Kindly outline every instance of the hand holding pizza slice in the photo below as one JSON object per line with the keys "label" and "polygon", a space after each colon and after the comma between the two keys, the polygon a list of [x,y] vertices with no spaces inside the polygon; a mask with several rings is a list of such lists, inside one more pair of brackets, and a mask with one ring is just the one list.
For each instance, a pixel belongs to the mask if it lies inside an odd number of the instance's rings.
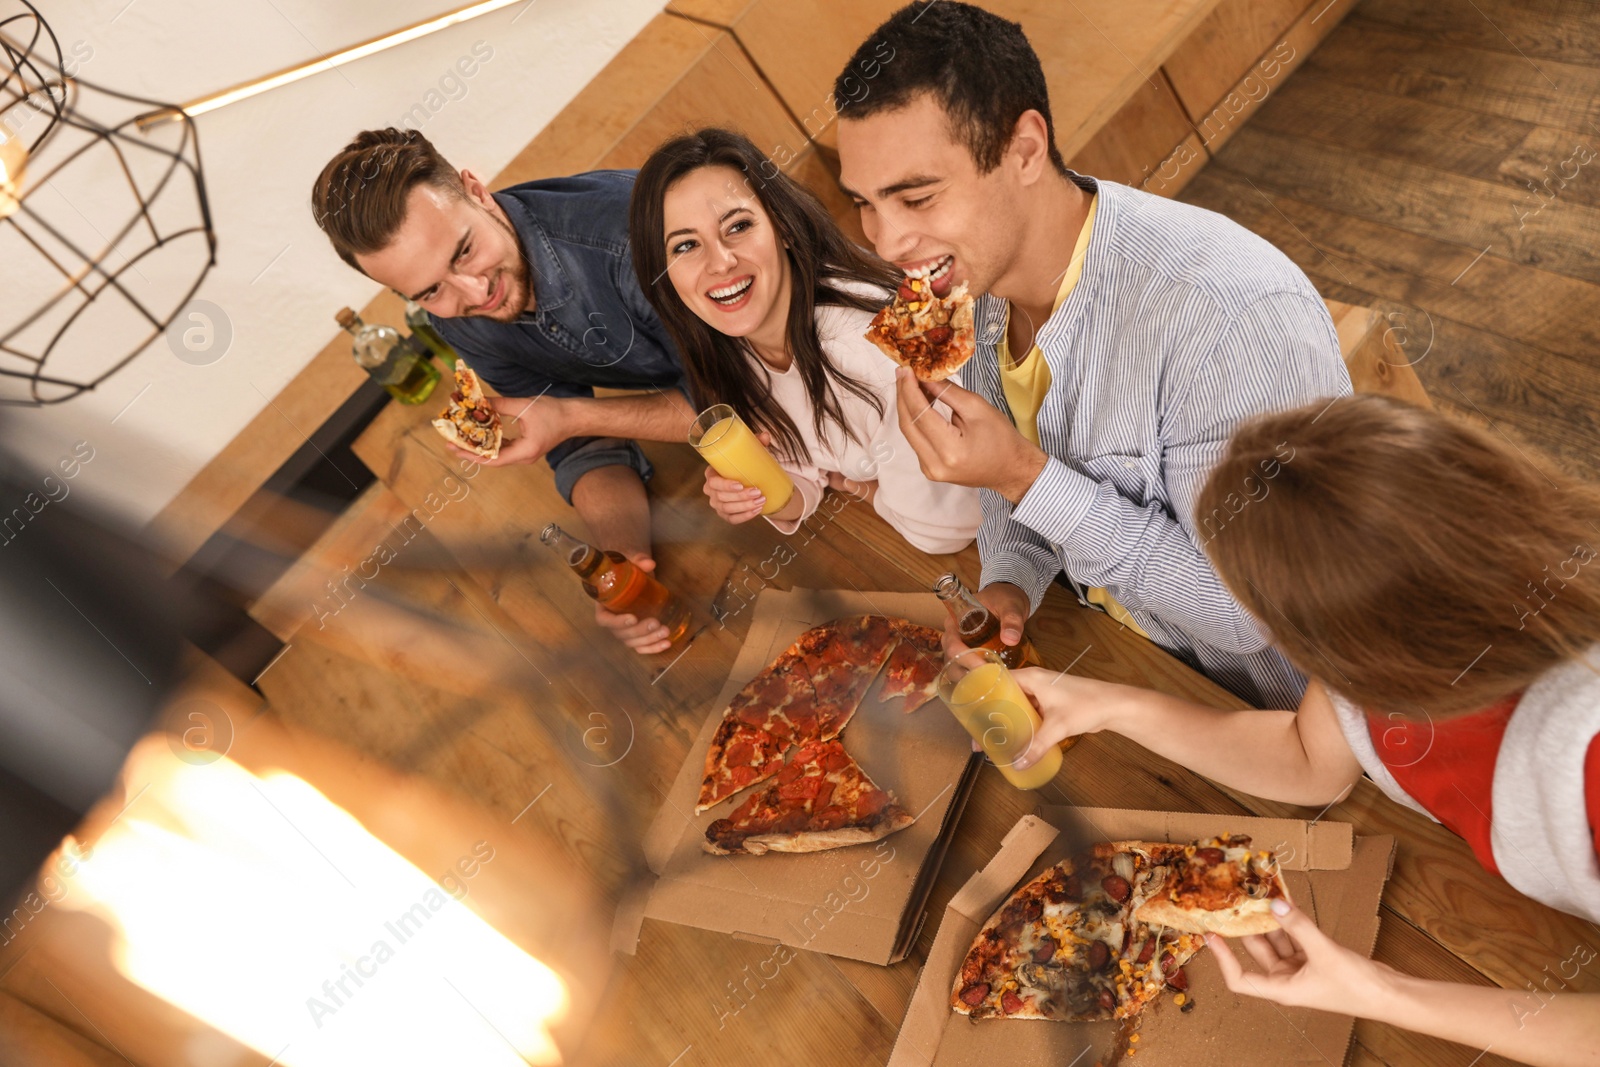
{"label": "hand holding pizza slice", "polygon": [[1100,843],[1050,868],[1016,891],[983,927],[960,968],[951,993],[952,1010],[969,1016],[1087,1021],[1131,1018],[1169,987],[1182,995],[1181,1010],[1191,1007],[1183,964],[1204,946],[1203,932],[1256,933],[1279,927],[1271,903],[1289,898],[1272,853],[1249,848],[1249,837],[1233,836],[1188,844],[1128,841]]}
{"label": "hand holding pizza slice", "polygon": [[1215,933],[1227,936],[1247,936],[1279,929],[1281,924],[1270,906],[1274,900],[1291,901],[1276,859],[1270,851],[1250,849],[1251,838],[1240,835],[1180,846],[1164,845],[1163,861],[1155,871],[1142,903],[1133,912],[1137,920],[1198,934]]}

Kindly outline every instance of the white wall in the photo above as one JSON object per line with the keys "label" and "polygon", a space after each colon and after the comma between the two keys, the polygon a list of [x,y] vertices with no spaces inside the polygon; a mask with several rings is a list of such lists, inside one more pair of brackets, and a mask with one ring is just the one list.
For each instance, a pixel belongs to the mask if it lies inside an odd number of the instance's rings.
{"label": "white wall", "polygon": [[[213,218],[219,239],[218,262],[197,295],[224,310],[233,338],[225,357],[208,365],[185,363],[160,339],[98,390],[57,406],[0,412],[5,440],[43,475],[81,439],[95,451],[70,487],[140,523],[155,515],[338,331],[331,316],[342,305],[360,308],[378,288],[339,261],[310,217],[309,189],[322,164],[360,128],[398,124],[415,103],[445,101],[421,128],[453,162],[490,175],[501,169],[662,6],[662,0],[531,0],[197,119]],[[127,92],[180,103],[463,6],[459,0],[38,0],[67,53],[79,56],[81,76]],[[453,94],[426,95],[476,46],[493,52]],[[0,304],[22,288],[19,259],[0,256]],[[73,199],[94,214],[88,198],[117,196],[109,189],[72,190]],[[0,513],[21,502],[0,500]]]}

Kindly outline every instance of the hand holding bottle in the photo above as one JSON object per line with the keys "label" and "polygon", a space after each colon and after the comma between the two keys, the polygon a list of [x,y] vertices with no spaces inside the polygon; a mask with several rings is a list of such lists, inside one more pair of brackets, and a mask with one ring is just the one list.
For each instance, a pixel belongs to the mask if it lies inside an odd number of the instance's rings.
{"label": "hand holding bottle", "polygon": [[[650,655],[666,651],[672,644],[672,636],[667,627],[656,618],[648,617],[642,618],[630,613],[612,613],[597,601],[595,605],[595,617],[597,624],[606,629],[627,647],[642,655]],[[641,555],[632,555],[627,557],[639,569],[648,573],[654,571],[656,565],[654,559]]]}

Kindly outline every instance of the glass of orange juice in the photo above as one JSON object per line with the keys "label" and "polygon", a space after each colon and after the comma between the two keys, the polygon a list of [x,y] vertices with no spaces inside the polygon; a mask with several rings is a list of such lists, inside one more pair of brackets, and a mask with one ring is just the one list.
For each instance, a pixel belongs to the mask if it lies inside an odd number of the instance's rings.
{"label": "glass of orange juice", "polygon": [[969,650],[949,659],[937,680],[937,692],[960,723],[978,743],[1008,781],[1019,789],[1037,789],[1052,780],[1062,765],[1061,748],[1054,746],[1033,766],[1019,770],[1014,763],[1027,750],[1042,722],[1035,707],[1011,674],[997,651],[982,648]]}
{"label": "glass of orange juice", "polygon": [[730,406],[719,403],[701,412],[692,425],[687,440],[721,476],[761,490],[765,497],[762,515],[775,514],[788,503],[794,491],[793,482],[774,457]]}

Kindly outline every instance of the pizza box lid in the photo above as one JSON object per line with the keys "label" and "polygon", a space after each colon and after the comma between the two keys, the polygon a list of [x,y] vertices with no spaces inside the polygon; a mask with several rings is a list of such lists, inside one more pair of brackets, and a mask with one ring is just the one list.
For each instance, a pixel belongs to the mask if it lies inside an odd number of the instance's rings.
{"label": "pizza box lid", "polygon": [[873,843],[814,853],[716,856],[701,850],[706,827],[745,800],[747,790],[699,815],[694,812],[709,743],[731,697],[807,629],[832,619],[863,614],[893,615],[938,628],[943,626],[944,608],[932,594],[764,589],[757,599],[749,632],[719,697],[707,707],[705,723],[644,841],[645,858],[656,879],[622,904],[614,930],[613,948],[632,952],[644,917],[722,932],[757,943],[787,946],[886,965],[906,957],[925,917],[926,902],[981,763],[971,750],[967,734],[936,698],[909,716],[900,710],[901,700],[882,705],[869,696],[841,735],[847,749],[874,782],[894,795],[918,819],[909,827]]}
{"label": "pizza box lid", "polygon": [[[972,1020],[949,1009],[950,990],[971,943],[987,920],[1017,887],[1086,843],[1102,840],[1194,840],[1226,833],[1248,833],[1259,846],[1278,848],[1290,895],[1336,942],[1369,956],[1376,941],[1379,902],[1392,865],[1394,838],[1386,836],[1356,838],[1348,823],[1098,808],[1046,806],[1016,822],[993,857],[950,899],[915,989],[887,1067],[984,1067],[995,1062],[1082,1064],[1115,1063],[1117,1022],[1071,1023],[1028,1020]],[[1344,1062],[1354,1025],[1352,1017],[1281,1005],[1228,992],[1208,947],[1186,964],[1194,1008],[1183,1014],[1168,991],[1143,1010],[1140,1032],[1136,1065],[1230,1065],[1241,1062],[1317,1067]]]}

